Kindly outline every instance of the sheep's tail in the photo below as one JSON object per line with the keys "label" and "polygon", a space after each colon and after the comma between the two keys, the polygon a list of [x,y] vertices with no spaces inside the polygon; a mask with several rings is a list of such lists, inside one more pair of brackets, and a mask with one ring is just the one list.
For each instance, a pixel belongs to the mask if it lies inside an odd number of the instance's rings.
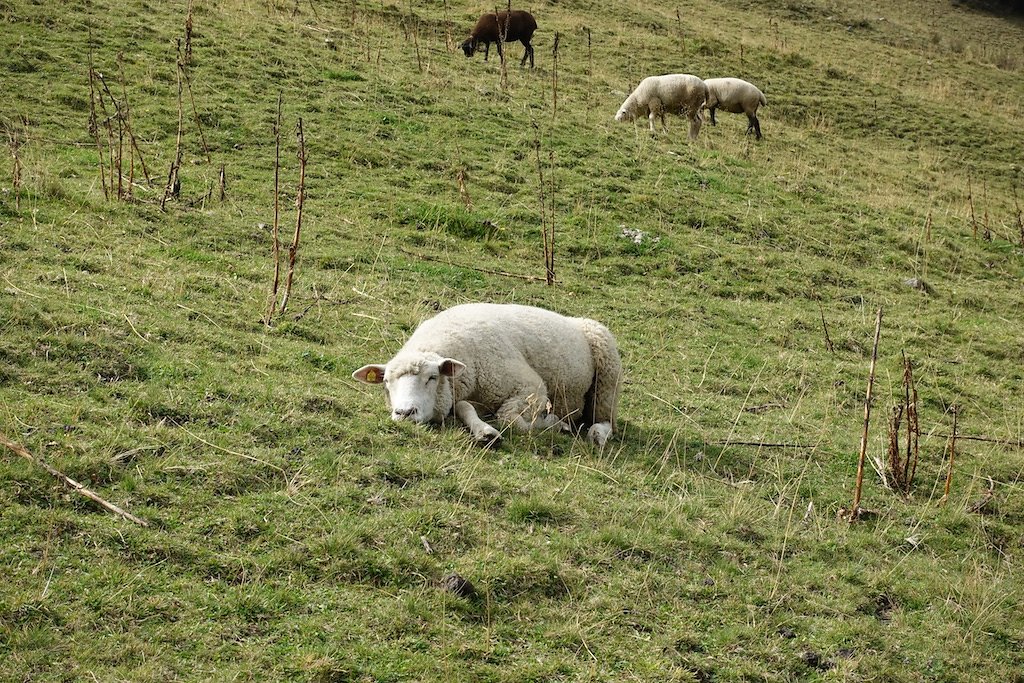
{"label": "sheep's tail", "polygon": [[759,100],[760,103],[763,107],[763,105],[767,105],[767,101],[765,95],[762,93],[760,93]]}
{"label": "sheep's tail", "polygon": [[609,423],[614,430],[618,403],[622,382],[622,365],[614,337],[606,327],[596,321],[588,319],[580,319],[581,329],[590,347],[594,366],[594,379],[584,409],[584,420],[590,424]]}

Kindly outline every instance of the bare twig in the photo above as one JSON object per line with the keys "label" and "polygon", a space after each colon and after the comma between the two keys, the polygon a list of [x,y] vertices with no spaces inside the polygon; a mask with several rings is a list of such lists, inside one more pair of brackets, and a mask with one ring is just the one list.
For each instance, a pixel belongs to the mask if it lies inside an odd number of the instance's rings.
{"label": "bare twig", "polygon": [[748,441],[741,441],[727,440],[725,441],[711,441],[707,442],[708,445],[723,446],[745,446],[749,447],[807,449],[817,448],[816,444],[778,442]]}
{"label": "bare twig", "polygon": [[54,468],[41,459],[34,456],[23,446],[11,440],[5,435],[0,432],[0,444],[6,447],[17,455],[31,462],[40,466],[50,474],[63,482],[80,494],[97,503],[109,511],[119,515],[139,525],[149,527],[148,522],[137,517],[117,506],[105,500],[83,485]]}
{"label": "bare twig", "polygon": [[298,190],[296,200],[297,213],[295,229],[292,242],[289,248],[289,267],[286,279],[285,288],[280,307],[281,314],[285,312],[290,295],[293,279],[296,257],[299,246],[305,197],[305,179],[307,159],[304,142],[303,122],[301,116],[297,122],[298,155],[300,170]]}
{"label": "bare twig", "polygon": [[920,426],[918,408],[918,395],[913,376],[913,369],[911,359],[904,354],[904,378],[905,400],[907,419],[907,439],[906,452],[904,460],[903,478],[905,485],[905,491],[909,494],[916,471],[919,455]]}
{"label": "bare twig", "polygon": [[399,251],[406,254],[417,258],[446,264],[452,266],[486,274],[518,279],[531,282],[542,282],[546,279],[534,276],[487,269],[477,267],[453,262],[449,259],[443,260],[415,252],[399,247]]}
{"label": "bare twig", "polygon": [[99,170],[105,199],[109,201],[109,192],[106,180],[106,175],[103,164],[104,154],[99,134],[99,123],[96,108],[97,94],[95,85],[96,81],[96,73],[93,64],[92,37],[90,32],[89,64],[88,69],[90,93],[90,113],[88,127],[90,135],[94,138],[97,150]]}
{"label": "bare twig", "polygon": [[[972,435],[956,434],[956,439],[966,441],[970,441],[990,443],[1017,448],[1024,448],[1024,439],[1011,440],[995,438],[977,435]],[[951,438],[951,434],[936,434],[935,436],[948,439]]]}
{"label": "bare twig", "polygon": [[195,101],[189,73],[180,51],[180,40],[179,42],[179,67],[181,74],[184,78],[185,85],[188,93],[193,115],[200,137],[207,163],[211,162],[210,152],[205,137]]}
{"label": "bare twig", "polygon": [[951,486],[951,483],[954,470],[956,441],[957,437],[959,407],[955,405],[952,408],[953,421],[952,432],[949,444],[948,469],[944,489],[944,494],[941,500],[942,505],[947,502]]}
{"label": "bare twig", "polygon": [[183,85],[182,80],[183,68],[180,62],[181,47],[179,38],[177,44],[177,53],[180,57],[176,62],[177,94],[177,129],[175,155],[169,170],[167,183],[159,207],[164,210],[168,198],[180,196],[180,183],[179,172],[182,156],[183,116]]}
{"label": "bare twig", "polygon": [[861,438],[853,505],[850,514],[851,521],[858,518],[858,512],[862,495],[863,477],[867,446],[872,396],[882,317],[882,309],[880,306],[876,315],[876,323],[872,356],[870,367],[865,403],[863,431]]}
{"label": "bare twig", "polygon": [[968,177],[968,199],[970,211],[970,217],[972,229],[972,234],[975,239],[977,238],[977,223],[975,215],[971,174],[969,172]]}
{"label": "bare twig", "polygon": [[274,183],[274,216],[272,228],[272,237],[273,241],[272,250],[274,267],[272,284],[267,311],[264,322],[269,326],[276,310],[280,274],[279,199],[280,139],[282,101],[283,93],[279,93],[277,112],[274,128],[275,142]]}
{"label": "bare twig", "polygon": [[192,55],[193,14],[193,0],[188,0],[185,24],[185,45],[183,65],[187,66],[191,65]]}
{"label": "bare twig", "polygon": [[552,113],[552,120],[556,119],[558,107],[558,50],[560,38],[560,33],[556,30],[552,50],[552,67],[551,71],[552,87],[552,98],[553,102]]}
{"label": "bare twig", "polygon": [[20,199],[22,179],[22,164],[20,156],[20,146],[21,144],[17,128],[12,124],[4,126],[7,132],[9,147],[12,159],[12,190],[15,200],[15,209],[20,211]]}
{"label": "bare twig", "polygon": [[828,351],[834,355],[835,353],[834,345],[830,337],[822,306],[819,301],[819,309],[824,335],[825,345]]}

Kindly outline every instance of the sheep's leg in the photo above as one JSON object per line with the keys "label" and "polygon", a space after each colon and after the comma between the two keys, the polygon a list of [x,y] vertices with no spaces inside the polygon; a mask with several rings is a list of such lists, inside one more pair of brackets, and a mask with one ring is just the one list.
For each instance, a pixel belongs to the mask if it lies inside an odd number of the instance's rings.
{"label": "sheep's leg", "polygon": [[503,44],[500,37],[496,42],[496,46],[499,58],[504,63],[504,53]]}
{"label": "sheep's leg", "polygon": [[755,133],[757,140],[761,140],[762,136],[759,123],[759,120],[756,114],[756,112],[748,117],[749,121],[748,133],[751,126]]}
{"label": "sheep's leg", "polygon": [[661,102],[657,97],[653,97],[648,101],[649,117],[649,125],[651,133],[655,133],[655,118],[660,117],[663,129],[667,131],[664,109]]}
{"label": "sheep's leg", "polygon": [[607,328],[593,321],[585,321],[582,325],[582,330],[590,348],[595,368],[593,383],[587,399],[588,404],[584,409],[584,418],[593,421],[587,435],[588,440],[602,450],[613,432],[621,386],[622,367],[615,340]]}
{"label": "sheep's leg", "polygon": [[717,107],[713,106],[709,108],[710,116],[710,121],[711,125],[716,126],[717,126],[717,121],[716,123],[715,114],[716,108]]}
{"label": "sheep's leg", "polygon": [[[490,42],[484,42],[485,48],[485,62],[488,61],[489,56],[489,52]],[[499,55],[500,53],[500,43],[499,45]]]}
{"label": "sheep's leg", "polygon": [[534,68],[534,51],[532,45],[528,41],[524,40],[520,42],[522,42],[525,48],[524,54],[521,63],[521,67],[526,65],[525,64],[528,57],[530,61],[531,68]]}
{"label": "sheep's leg", "polygon": [[474,407],[467,401],[457,401],[454,407],[454,413],[458,418],[466,427],[477,442],[483,444],[493,443],[499,441],[501,437],[497,429],[481,419],[478,415]]}
{"label": "sheep's leg", "polygon": [[521,431],[534,431],[547,429],[564,424],[561,418],[549,411],[550,404],[547,388],[540,376],[527,367],[513,379],[515,386],[522,387],[519,392],[505,400],[495,413],[504,424],[509,424]]}

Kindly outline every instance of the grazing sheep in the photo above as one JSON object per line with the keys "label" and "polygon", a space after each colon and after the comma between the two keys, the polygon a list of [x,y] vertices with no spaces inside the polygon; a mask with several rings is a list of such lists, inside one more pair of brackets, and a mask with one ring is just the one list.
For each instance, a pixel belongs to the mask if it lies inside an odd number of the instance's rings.
{"label": "grazing sheep", "polygon": [[500,432],[480,418],[476,410],[495,415],[503,423],[523,431],[588,426],[587,440],[602,449],[613,432],[621,383],[621,363],[614,337],[606,327],[591,319],[566,317],[541,308],[510,304],[471,303],[453,307],[422,323],[387,365],[369,364],[352,373],[353,378],[368,384],[383,383],[392,419],[437,424],[453,412],[480,444],[500,440]]}
{"label": "grazing sheep", "polygon": [[478,20],[469,37],[460,45],[467,57],[472,57],[482,42],[485,46],[485,62],[489,56],[490,43],[496,43],[499,57],[503,59],[502,38],[506,42],[520,41],[526,48],[520,65],[524,66],[528,56],[530,65],[534,69],[534,49],[530,42],[537,27],[536,19],[529,12],[520,10],[513,10],[509,12],[503,12],[484,14]]}
{"label": "grazing sheep", "polygon": [[616,121],[631,121],[641,114],[647,113],[651,132],[655,131],[654,121],[656,116],[660,116],[663,129],[667,130],[665,119],[666,112],[684,115],[690,120],[689,139],[696,139],[702,123],[701,113],[707,99],[707,88],[699,77],[688,74],[669,74],[660,76],[653,76],[643,79],[632,93],[626,99],[615,116]]}
{"label": "grazing sheep", "polygon": [[710,112],[710,120],[712,125],[717,125],[715,118],[715,108],[720,108],[724,111],[732,113],[746,113],[749,122],[747,133],[753,130],[758,141],[762,138],[757,111],[759,106],[768,104],[764,95],[755,85],[737,78],[714,78],[705,80],[708,90],[708,97],[706,105]]}

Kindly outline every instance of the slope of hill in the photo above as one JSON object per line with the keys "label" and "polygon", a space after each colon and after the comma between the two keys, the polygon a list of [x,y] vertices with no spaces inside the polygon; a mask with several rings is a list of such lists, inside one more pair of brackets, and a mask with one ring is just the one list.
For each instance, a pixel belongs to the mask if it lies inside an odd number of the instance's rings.
{"label": "slope of hill", "polygon": [[[429,2],[147,2],[2,0],[0,55],[8,162],[0,173],[0,432],[147,523],[145,528],[108,513],[10,450],[0,458],[0,657],[8,680],[557,681],[1021,680],[1024,590],[1017,566],[1024,538],[1022,365],[1024,25],[1018,17],[942,1],[803,0],[789,3],[553,0],[537,5],[536,70],[518,69],[521,45],[508,46],[509,64],[465,58],[457,46],[485,6]],[[425,429],[389,421],[380,396],[348,378],[356,366],[389,358],[418,323],[439,309],[474,300],[528,303],[604,321],[618,336],[626,373],[619,432],[603,454],[566,435],[510,436],[499,451],[478,451],[459,428]],[[645,75],[668,72],[746,77],[766,91],[760,143],[745,135],[746,117],[723,114],[691,144],[679,117],[659,134],[611,120],[626,93]],[[919,401],[920,457],[908,495],[900,494],[887,464],[888,426],[904,396],[904,357],[910,360]],[[267,324],[277,167],[280,235],[286,253],[297,224],[300,119],[306,156],[301,232],[290,302]],[[861,520],[839,518],[852,504],[877,309],[882,311]],[[554,285],[546,286],[543,235],[554,230]],[[453,571],[476,586],[469,598],[443,588]],[[166,190],[180,151],[179,192]],[[280,164],[274,163],[280,97]]]}

